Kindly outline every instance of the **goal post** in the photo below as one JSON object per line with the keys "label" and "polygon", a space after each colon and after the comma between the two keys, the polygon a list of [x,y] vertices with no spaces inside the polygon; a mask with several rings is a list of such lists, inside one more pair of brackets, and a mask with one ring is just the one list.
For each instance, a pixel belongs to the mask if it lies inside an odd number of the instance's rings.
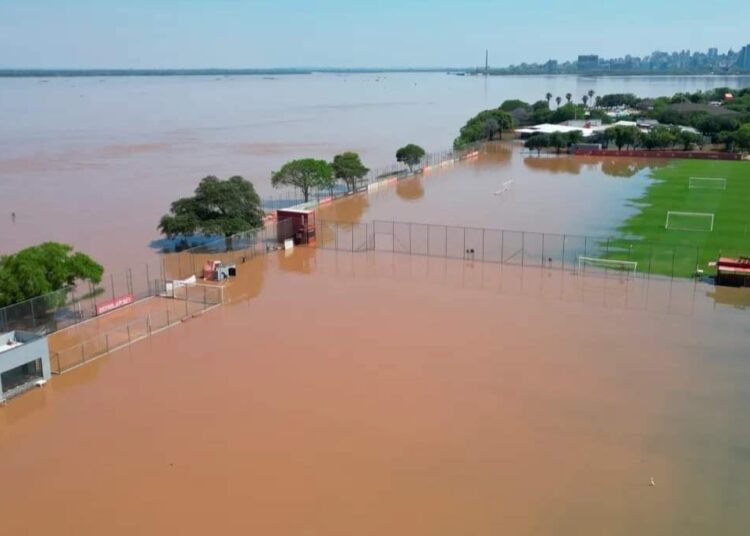
{"label": "goal post", "polygon": [[709,232],[713,231],[714,225],[714,213],[708,213],[688,212],[672,211],[668,211],[665,223],[665,229],[670,230]]}
{"label": "goal post", "polygon": [[578,268],[579,272],[585,272],[587,268],[588,268],[598,271],[611,271],[628,275],[635,275],[638,264],[636,261],[627,261],[623,260],[599,258],[595,257],[579,256],[578,259]]}
{"label": "goal post", "polygon": [[726,190],[726,178],[698,177],[689,177],[688,186],[690,190],[719,190],[721,191]]}

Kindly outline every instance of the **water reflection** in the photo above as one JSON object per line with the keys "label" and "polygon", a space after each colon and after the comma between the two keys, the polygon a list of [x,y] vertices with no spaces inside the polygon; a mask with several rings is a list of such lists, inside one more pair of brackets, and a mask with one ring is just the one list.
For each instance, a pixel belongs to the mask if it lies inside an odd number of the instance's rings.
{"label": "water reflection", "polygon": [[601,160],[601,171],[608,176],[627,178],[632,177],[643,170],[663,167],[669,164],[667,160],[642,159],[616,158]]}
{"label": "water reflection", "polygon": [[416,177],[414,178],[406,179],[398,181],[396,188],[396,193],[398,197],[405,201],[410,202],[416,201],[420,199],[424,196],[424,188],[421,177]]}
{"label": "water reflection", "polygon": [[[579,175],[585,162],[577,158],[566,156],[555,156],[544,155],[540,156],[526,156],[523,161],[525,166],[536,171],[542,171],[555,174],[568,174]],[[589,164],[595,168],[597,164]]]}
{"label": "water reflection", "polygon": [[717,286],[706,292],[706,296],[714,301],[715,305],[722,306],[728,306],[734,309],[746,311],[750,306],[750,289],[725,287],[721,286]]}

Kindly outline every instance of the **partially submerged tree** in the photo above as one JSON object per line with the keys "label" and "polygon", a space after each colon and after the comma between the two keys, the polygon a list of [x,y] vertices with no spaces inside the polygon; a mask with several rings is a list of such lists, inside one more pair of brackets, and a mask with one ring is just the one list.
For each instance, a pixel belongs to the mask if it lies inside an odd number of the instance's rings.
{"label": "partially submerged tree", "polygon": [[54,242],[46,242],[39,245],[26,248],[14,254],[0,257],[0,306],[5,306],[56,291],[74,285],[77,280],[88,281],[95,284],[100,283],[104,268],[88,256],[80,252],[74,252],[72,246]]}
{"label": "partially submerged tree", "polygon": [[567,135],[560,132],[554,132],[549,135],[549,144],[556,149],[556,153],[560,154],[562,148],[567,146]]}
{"label": "partially submerged tree", "polygon": [[414,144],[409,144],[398,149],[396,153],[396,158],[397,162],[405,163],[411,170],[419,163],[426,153],[422,147]]}
{"label": "partially submerged tree", "polygon": [[305,202],[309,201],[309,195],[312,188],[328,188],[332,186],[334,181],[333,173],[333,169],[330,164],[323,160],[319,160],[308,158],[288,161],[280,170],[273,173],[271,180],[273,187],[292,186],[299,188],[302,192]]}
{"label": "partially submerged tree", "polygon": [[[259,196],[250,182],[239,176],[234,176],[227,180],[221,180],[214,176],[208,176],[201,180],[192,197],[181,198],[171,203],[170,212],[161,218],[158,228],[166,237],[188,236],[200,233],[211,235],[222,235],[228,239],[232,235],[250,229],[261,227],[263,222],[263,213]],[[231,245],[227,240],[227,247]]]}
{"label": "partially submerged tree", "polygon": [[513,127],[514,121],[512,115],[500,108],[495,109],[484,110],[472,118],[461,128],[459,136],[454,140],[454,148],[461,149],[473,143],[486,140],[492,141],[496,135],[501,135],[503,131],[509,130]]}
{"label": "partially submerged tree", "polygon": [[549,135],[540,133],[541,134],[535,134],[533,135],[525,141],[524,146],[530,150],[536,150],[538,157],[543,149],[551,145]]}
{"label": "partially submerged tree", "polygon": [[363,165],[358,154],[353,152],[346,152],[342,154],[335,155],[332,163],[332,167],[335,178],[343,181],[346,185],[348,191],[355,191],[358,181],[368,174],[369,169]]}

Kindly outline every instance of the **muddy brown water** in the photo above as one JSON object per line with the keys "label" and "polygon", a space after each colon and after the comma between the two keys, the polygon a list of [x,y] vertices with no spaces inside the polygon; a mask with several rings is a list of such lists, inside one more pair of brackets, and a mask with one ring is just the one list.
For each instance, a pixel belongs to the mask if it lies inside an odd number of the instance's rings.
{"label": "muddy brown water", "polygon": [[744,534],[750,518],[750,438],[747,312],[734,305],[745,302],[748,294],[728,288],[719,303],[702,284],[668,286],[666,281],[650,280],[646,302],[642,284],[614,279],[583,279],[564,272],[379,253],[355,254],[298,248],[249,260],[227,291],[233,303],[64,375],[0,409],[0,517],[8,534],[165,534],[245,533],[262,534],[654,534]]}
{"label": "muddy brown water", "polygon": [[[317,218],[324,220],[349,222],[398,221],[537,232],[602,236],[615,235],[616,227],[637,210],[628,201],[639,196],[650,183],[650,170],[669,164],[667,160],[602,158],[529,154],[516,142],[490,145],[475,159],[442,168],[431,169],[422,176],[402,180],[363,196],[352,196],[319,208]],[[507,190],[499,193],[506,184]]]}
{"label": "muddy brown water", "polygon": [[[310,157],[330,159],[336,154],[350,149],[360,153],[367,167],[378,168],[392,164],[397,147],[416,142],[432,152],[447,149],[466,120],[481,110],[498,106],[503,100],[521,98],[533,102],[549,91],[556,95],[573,94],[576,100],[593,88],[597,95],[627,92],[649,97],[728,86],[744,87],[750,84],[749,77],[588,77],[566,76],[455,77],[439,73],[318,74],[302,76],[266,77],[164,77],[0,78],[0,255],[46,240],[68,242],[98,258],[112,272],[142,265],[152,257],[151,241],[159,238],[156,225],[174,199],[190,194],[202,177],[211,174],[224,177],[240,174],[251,180],[264,198],[281,193],[270,187],[270,174],[290,159]],[[11,211],[17,214],[15,225],[11,225]]]}

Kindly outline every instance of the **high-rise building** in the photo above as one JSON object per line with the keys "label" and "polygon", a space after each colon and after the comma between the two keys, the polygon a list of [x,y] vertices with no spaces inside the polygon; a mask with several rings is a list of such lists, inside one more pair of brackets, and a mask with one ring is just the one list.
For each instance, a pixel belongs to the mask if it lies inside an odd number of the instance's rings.
{"label": "high-rise building", "polygon": [[750,70],[750,44],[743,47],[740,51],[738,55],[737,63],[736,64],[738,68],[745,70]]}
{"label": "high-rise building", "polygon": [[715,59],[718,55],[718,48],[713,47],[708,49],[708,57],[712,59]]}
{"label": "high-rise building", "polygon": [[582,71],[589,71],[596,70],[599,66],[599,55],[578,55],[578,69]]}

